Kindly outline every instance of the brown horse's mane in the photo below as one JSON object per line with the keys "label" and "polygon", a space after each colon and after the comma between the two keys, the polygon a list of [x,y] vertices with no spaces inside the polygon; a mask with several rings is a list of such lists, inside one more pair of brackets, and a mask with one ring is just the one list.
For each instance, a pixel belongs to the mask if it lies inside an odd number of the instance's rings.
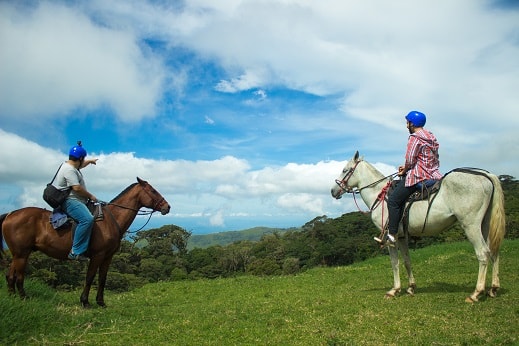
{"label": "brown horse's mane", "polygon": [[109,202],[111,203],[118,199],[121,196],[125,194],[125,193],[139,183],[133,183],[124,190],[118,194],[115,198],[114,198]]}

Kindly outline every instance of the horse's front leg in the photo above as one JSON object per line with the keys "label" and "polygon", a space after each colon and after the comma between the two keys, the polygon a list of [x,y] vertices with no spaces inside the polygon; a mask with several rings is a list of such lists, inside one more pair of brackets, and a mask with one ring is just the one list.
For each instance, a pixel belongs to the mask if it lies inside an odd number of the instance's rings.
{"label": "horse's front leg", "polygon": [[111,262],[111,258],[106,260],[100,265],[99,272],[98,281],[99,281],[98,285],[98,289],[96,299],[97,304],[102,307],[106,307],[106,305],[104,301],[104,290],[106,282],[109,266]]}
{"label": "horse's front leg", "polygon": [[394,297],[401,292],[401,285],[399,271],[399,266],[398,249],[395,247],[388,247],[389,251],[390,259],[394,277],[394,283],[393,288],[386,292],[385,297],[386,299],[390,299]]}
{"label": "horse's front leg", "polygon": [[398,241],[398,245],[401,252],[405,267],[407,272],[409,285],[406,291],[409,295],[414,295],[416,287],[416,283],[412,272],[411,262],[409,252],[408,243],[406,239],[404,238],[399,238]]}
{"label": "horse's front leg", "polygon": [[83,291],[80,297],[80,301],[84,308],[90,308],[89,297],[90,290],[97,271],[98,266],[94,260],[90,259],[89,264],[86,276],[85,283],[83,290]]}

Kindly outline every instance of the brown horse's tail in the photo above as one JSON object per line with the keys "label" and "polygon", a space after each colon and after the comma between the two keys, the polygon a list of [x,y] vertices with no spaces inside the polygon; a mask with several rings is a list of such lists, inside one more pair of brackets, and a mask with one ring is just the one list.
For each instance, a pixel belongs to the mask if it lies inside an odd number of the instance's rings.
{"label": "brown horse's tail", "polygon": [[4,258],[3,257],[4,250],[3,247],[3,238],[2,225],[4,221],[8,214],[6,213],[1,215],[0,216],[0,259]]}
{"label": "brown horse's tail", "polygon": [[497,176],[490,174],[486,175],[492,182],[494,188],[492,200],[486,215],[490,217],[489,222],[489,233],[487,242],[490,249],[492,258],[496,259],[498,255],[500,247],[505,235],[505,224],[504,196],[500,180]]}

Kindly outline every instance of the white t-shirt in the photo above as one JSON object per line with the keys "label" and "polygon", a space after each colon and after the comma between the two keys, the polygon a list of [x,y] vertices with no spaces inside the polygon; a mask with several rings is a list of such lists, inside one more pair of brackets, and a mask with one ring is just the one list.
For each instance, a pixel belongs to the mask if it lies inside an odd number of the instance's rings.
{"label": "white t-shirt", "polygon": [[[66,162],[61,166],[53,183],[53,185],[60,189],[65,189],[72,186],[76,185],[80,185],[86,189],[86,186],[81,172],[70,164]],[[75,192],[72,188],[68,198],[73,198],[81,201],[86,204],[87,199],[75,193]]]}

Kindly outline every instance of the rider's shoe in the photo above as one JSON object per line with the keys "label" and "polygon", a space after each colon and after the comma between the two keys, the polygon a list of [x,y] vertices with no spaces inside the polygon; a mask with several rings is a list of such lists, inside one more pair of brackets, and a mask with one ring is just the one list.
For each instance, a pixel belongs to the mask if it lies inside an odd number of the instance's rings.
{"label": "rider's shoe", "polygon": [[89,258],[81,254],[75,254],[71,252],[68,255],[68,259],[72,260],[83,261],[89,261]]}
{"label": "rider's shoe", "polygon": [[395,247],[396,245],[396,237],[390,234],[386,234],[384,238],[382,239],[378,237],[374,237],[374,240],[380,244],[382,246],[386,246]]}
{"label": "rider's shoe", "polygon": [[394,247],[396,244],[396,237],[390,234],[387,234],[386,239],[386,244],[389,246]]}

